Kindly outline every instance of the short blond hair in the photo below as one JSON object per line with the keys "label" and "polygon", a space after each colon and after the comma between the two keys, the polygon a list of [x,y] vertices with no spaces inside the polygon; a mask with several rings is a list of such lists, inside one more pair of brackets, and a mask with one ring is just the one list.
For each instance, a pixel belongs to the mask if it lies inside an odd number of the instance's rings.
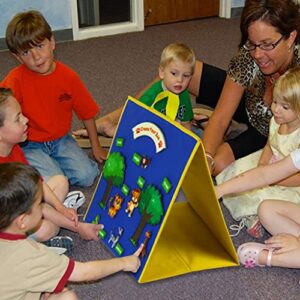
{"label": "short blond hair", "polygon": [[181,43],[172,43],[165,47],[162,52],[160,62],[160,67],[164,68],[168,65],[173,61],[179,60],[179,61],[191,64],[192,68],[192,72],[193,74],[196,60],[194,52],[190,47],[185,44]]}
{"label": "short blond hair", "polygon": [[289,104],[291,109],[300,117],[300,66],[299,66],[292,68],[285,72],[276,82],[274,86],[273,93],[273,99],[280,99],[285,102]]}

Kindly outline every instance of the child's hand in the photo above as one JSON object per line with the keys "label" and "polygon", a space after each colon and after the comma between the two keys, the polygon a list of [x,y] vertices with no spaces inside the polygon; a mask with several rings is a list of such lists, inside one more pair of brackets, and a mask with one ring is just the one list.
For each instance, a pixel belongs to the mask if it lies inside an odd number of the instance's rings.
{"label": "child's hand", "polygon": [[61,214],[62,214],[68,219],[74,222],[76,228],[78,225],[78,218],[76,210],[75,210],[72,208],[68,208],[62,205],[57,209]]}
{"label": "child's hand", "polygon": [[82,239],[87,240],[99,240],[99,238],[98,234],[99,230],[103,229],[105,227],[101,224],[93,224],[89,223],[79,222],[77,229],[77,231]]}
{"label": "child's hand", "polygon": [[116,120],[113,118],[112,118],[108,115],[106,115],[96,120],[97,133],[107,137],[113,137],[115,133],[119,117],[118,116]]}
{"label": "child's hand", "polygon": [[93,153],[93,155],[96,160],[97,161],[101,163],[107,159],[108,152],[109,151],[101,147],[100,148],[96,147],[98,148],[93,149],[95,148],[92,149]]}
{"label": "child's hand", "polygon": [[129,271],[135,273],[136,273],[139,268],[141,264],[139,257],[140,254],[144,246],[144,244],[141,244],[138,249],[133,255],[124,257],[122,258],[124,261],[124,266],[123,271]]}
{"label": "child's hand", "polygon": [[276,235],[275,235],[265,241],[265,244],[269,247],[275,248],[274,253],[279,254],[280,254],[291,251],[296,249],[300,249],[300,243],[299,239],[295,236],[290,234],[285,233],[281,233]]}

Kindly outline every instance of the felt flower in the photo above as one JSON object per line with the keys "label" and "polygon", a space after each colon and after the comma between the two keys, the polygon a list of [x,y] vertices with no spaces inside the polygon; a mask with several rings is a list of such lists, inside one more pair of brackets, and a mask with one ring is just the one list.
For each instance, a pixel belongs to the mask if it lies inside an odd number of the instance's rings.
{"label": "felt flower", "polygon": [[245,268],[251,268],[255,267],[255,260],[251,259],[246,259],[244,264]]}

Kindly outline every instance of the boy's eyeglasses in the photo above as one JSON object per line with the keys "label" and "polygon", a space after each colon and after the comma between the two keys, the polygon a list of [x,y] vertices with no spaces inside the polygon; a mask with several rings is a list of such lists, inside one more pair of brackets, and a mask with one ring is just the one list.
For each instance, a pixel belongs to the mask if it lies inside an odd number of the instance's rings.
{"label": "boy's eyeglasses", "polygon": [[252,51],[256,49],[257,47],[261,49],[262,50],[266,51],[270,51],[277,47],[278,44],[283,40],[284,36],[285,35],[282,35],[279,40],[274,43],[268,43],[256,44],[252,43],[248,40],[243,46],[243,48],[249,51]]}

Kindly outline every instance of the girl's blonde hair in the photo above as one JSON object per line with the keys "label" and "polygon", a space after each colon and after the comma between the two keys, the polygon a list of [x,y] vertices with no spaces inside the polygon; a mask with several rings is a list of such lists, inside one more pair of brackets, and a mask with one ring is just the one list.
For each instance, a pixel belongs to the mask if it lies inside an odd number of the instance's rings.
{"label": "girl's blonde hair", "polygon": [[164,68],[170,63],[173,61],[179,60],[179,61],[191,64],[192,68],[192,73],[194,72],[195,62],[196,60],[194,52],[190,47],[182,43],[172,43],[165,47],[161,54],[160,67]]}
{"label": "girl's blonde hair", "polygon": [[280,99],[283,101],[287,102],[290,106],[290,107],[300,118],[300,66],[297,66],[285,72],[276,82],[274,86],[273,93],[273,98],[276,99]]}

